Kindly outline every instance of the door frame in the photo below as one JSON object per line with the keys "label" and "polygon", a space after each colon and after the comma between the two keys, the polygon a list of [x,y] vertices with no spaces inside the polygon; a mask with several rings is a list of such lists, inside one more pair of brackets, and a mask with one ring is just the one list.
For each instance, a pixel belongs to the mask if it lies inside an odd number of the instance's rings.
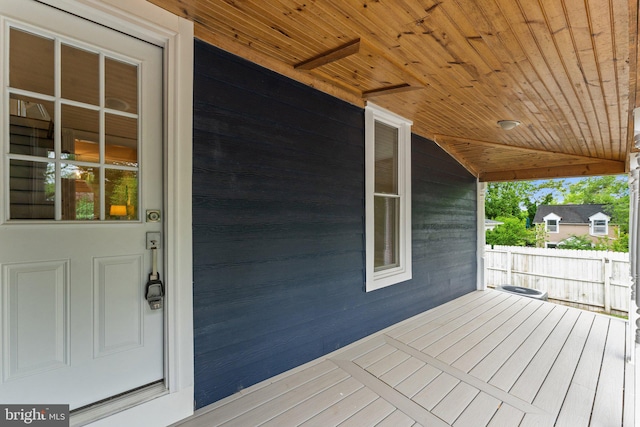
{"label": "door frame", "polygon": [[164,49],[164,92],[163,157],[164,181],[163,185],[164,205],[164,243],[166,296],[165,323],[165,344],[164,355],[166,388],[147,398],[145,402],[132,407],[119,408],[119,412],[93,422],[91,426],[126,425],[167,425],[192,415],[194,394],[192,271],[192,184],[193,60],[193,23],[145,1],[117,0],[37,0],[43,3],[99,23],[160,46]]}

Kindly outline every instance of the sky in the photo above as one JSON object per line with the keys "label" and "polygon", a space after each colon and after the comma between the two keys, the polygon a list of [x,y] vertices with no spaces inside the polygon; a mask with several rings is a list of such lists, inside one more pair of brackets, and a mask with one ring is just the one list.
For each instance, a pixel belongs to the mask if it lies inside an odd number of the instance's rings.
{"label": "sky", "polygon": [[[552,181],[564,181],[566,186],[567,186],[584,179],[588,178],[590,177],[575,177],[571,178],[564,178],[545,180],[535,180],[530,182],[537,186],[545,182]],[[561,193],[555,190],[554,195],[559,204],[563,202],[563,197]],[[549,189],[542,189],[533,194],[537,196],[541,196],[548,193]],[[628,176],[625,174],[623,175],[617,175],[618,179],[624,180],[625,182],[628,180]],[[595,177],[590,178],[597,178],[597,176],[593,176]]]}

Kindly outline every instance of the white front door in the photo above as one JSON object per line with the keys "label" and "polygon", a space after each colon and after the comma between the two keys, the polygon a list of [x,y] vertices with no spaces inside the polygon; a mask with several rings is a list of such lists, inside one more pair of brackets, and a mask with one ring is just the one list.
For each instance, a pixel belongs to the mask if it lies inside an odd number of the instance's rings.
{"label": "white front door", "polygon": [[[148,212],[162,210],[163,181],[162,114],[163,96],[162,49],[102,26],[30,0],[0,0],[0,16],[2,159],[0,166],[0,344],[0,403],[69,404],[72,410],[163,379],[163,309],[152,310],[145,299],[146,284],[152,269],[152,251],[147,248],[148,233],[162,233],[162,217]],[[156,268],[162,273],[161,239]]]}

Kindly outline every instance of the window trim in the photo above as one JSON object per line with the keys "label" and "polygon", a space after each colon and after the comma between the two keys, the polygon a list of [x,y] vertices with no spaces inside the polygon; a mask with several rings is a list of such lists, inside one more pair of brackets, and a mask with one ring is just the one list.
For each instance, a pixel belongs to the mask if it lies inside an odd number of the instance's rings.
{"label": "window trim", "polygon": [[[560,223],[560,222],[562,218],[555,214],[551,213],[550,214],[544,217],[543,219],[545,223],[545,232],[548,233],[559,233]],[[549,229],[549,221],[551,220],[555,220],[556,222],[556,227],[555,231]]]}
{"label": "window trim", "polygon": [[[590,235],[595,236],[608,236],[608,229],[610,217],[606,215],[601,212],[596,214],[589,217],[589,229]],[[595,222],[598,221],[604,221],[604,232],[600,233],[595,231],[596,227]]]}
{"label": "window trim", "polygon": [[[404,118],[374,104],[368,103],[365,109],[365,250],[366,254],[365,289],[368,292],[412,279],[411,199],[411,130],[412,122]],[[374,202],[375,180],[375,122],[379,122],[398,129],[398,196],[400,200],[399,231],[399,266],[386,269],[376,272],[374,270]]]}

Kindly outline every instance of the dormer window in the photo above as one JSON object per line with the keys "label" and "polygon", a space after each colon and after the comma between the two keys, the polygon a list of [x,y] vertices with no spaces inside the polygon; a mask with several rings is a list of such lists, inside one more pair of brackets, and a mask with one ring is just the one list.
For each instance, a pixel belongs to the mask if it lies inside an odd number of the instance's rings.
{"label": "dormer window", "polygon": [[543,219],[545,222],[545,231],[549,233],[559,233],[559,224],[561,219],[558,215],[551,213],[550,214],[544,217]]}
{"label": "dormer window", "polygon": [[610,221],[610,217],[600,212],[590,217],[589,216],[590,226],[590,235],[608,235],[608,222]]}
{"label": "dormer window", "polygon": [[595,234],[607,234],[607,222],[604,220],[594,220],[592,223],[592,233]]}

